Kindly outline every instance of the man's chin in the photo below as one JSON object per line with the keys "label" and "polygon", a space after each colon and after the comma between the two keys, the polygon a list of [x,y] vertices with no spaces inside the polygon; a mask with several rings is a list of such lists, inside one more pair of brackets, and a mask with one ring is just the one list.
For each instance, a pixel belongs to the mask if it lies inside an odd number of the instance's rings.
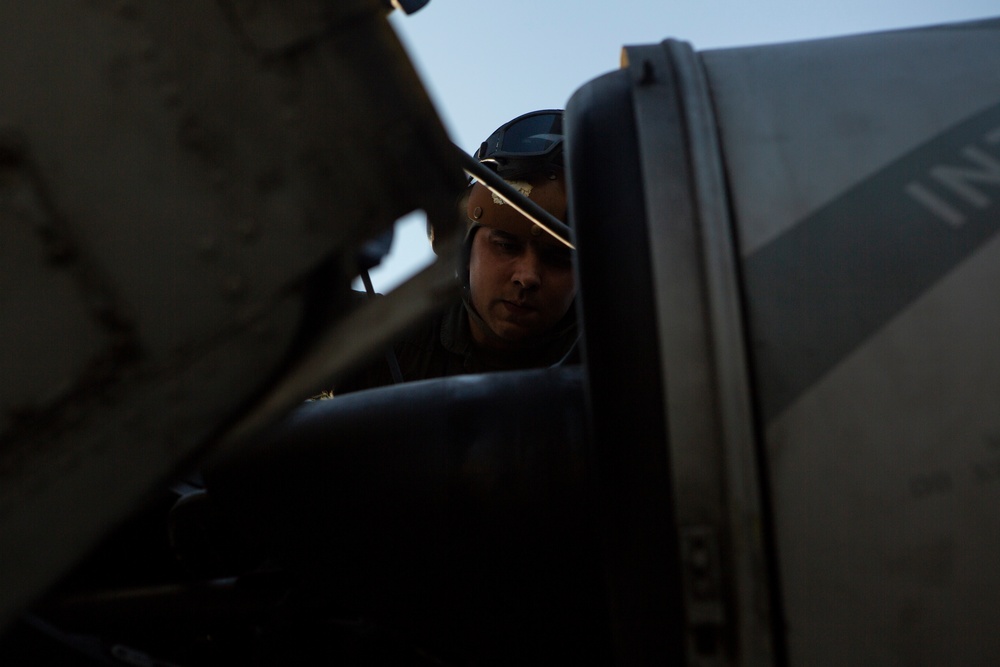
{"label": "man's chin", "polygon": [[541,336],[536,327],[528,326],[520,323],[512,322],[504,322],[494,329],[495,333],[505,342],[514,347],[530,347],[532,343]]}

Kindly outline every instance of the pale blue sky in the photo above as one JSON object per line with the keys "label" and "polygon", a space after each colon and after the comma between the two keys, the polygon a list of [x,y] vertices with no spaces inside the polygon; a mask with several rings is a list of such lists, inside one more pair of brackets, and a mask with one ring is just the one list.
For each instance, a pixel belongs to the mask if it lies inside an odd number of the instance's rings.
{"label": "pale blue sky", "polygon": [[[579,0],[572,2],[549,0],[431,0],[425,8],[410,17],[395,11],[390,19],[410,54],[454,142],[471,151],[498,126],[521,113],[540,108],[562,108],[574,91],[587,81],[618,67],[622,45],[657,43],[669,37],[689,42],[697,50],[782,42],[1000,16],[1000,0],[724,0]],[[391,257],[371,274],[377,290],[386,292],[415,267],[432,259],[421,221],[396,236]]]}

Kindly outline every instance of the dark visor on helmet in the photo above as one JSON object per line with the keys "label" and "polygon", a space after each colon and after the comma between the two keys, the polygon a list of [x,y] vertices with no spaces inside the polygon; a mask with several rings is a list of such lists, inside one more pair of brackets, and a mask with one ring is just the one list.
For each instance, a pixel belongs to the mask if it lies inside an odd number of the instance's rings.
{"label": "dark visor on helmet", "polygon": [[540,158],[547,156],[561,146],[563,139],[562,120],[563,112],[559,110],[545,110],[527,113],[510,121],[499,128],[482,144],[476,156],[479,161],[486,162],[507,159]]}

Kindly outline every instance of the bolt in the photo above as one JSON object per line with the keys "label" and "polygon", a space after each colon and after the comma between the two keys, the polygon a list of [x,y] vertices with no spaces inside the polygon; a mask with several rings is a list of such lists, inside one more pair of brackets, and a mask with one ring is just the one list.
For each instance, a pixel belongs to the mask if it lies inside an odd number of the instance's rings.
{"label": "bolt", "polygon": [[654,82],[655,77],[653,65],[649,60],[643,59],[641,66],[641,70],[638,82],[641,85],[648,85]]}

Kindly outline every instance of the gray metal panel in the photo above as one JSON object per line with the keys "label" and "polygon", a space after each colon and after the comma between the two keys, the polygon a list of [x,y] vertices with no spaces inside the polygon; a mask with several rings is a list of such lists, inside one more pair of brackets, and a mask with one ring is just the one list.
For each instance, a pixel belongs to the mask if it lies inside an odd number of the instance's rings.
{"label": "gray metal panel", "polygon": [[999,101],[996,72],[1000,70],[1000,50],[997,46],[998,23],[978,22],[974,24],[848,37],[792,44],[701,52],[717,115],[733,203],[738,218],[741,253],[750,254],[843,192],[926,140]]}
{"label": "gray metal panel", "polygon": [[760,401],[765,419],[772,419],[864,340],[1000,230],[1000,218],[996,215],[1000,181],[1000,108],[999,103],[934,136],[831,201],[781,235],[745,258],[744,271],[753,322],[754,347],[759,359]]}
{"label": "gray metal panel", "polygon": [[1000,504],[997,497],[1000,423],[1000,239],[1000,21],[703,54],[716,108],[742,252],[756,395],[765,424],[770,487],[791,664],[997,664],[1000,644],[993,626],[1000,593]]}
{"label": "gray metal panel", "polygon": [[767,440],[792,663],[804,665],[881,664],[947,664],[992,665],[1000,661],[1000,638],[995,629],[1000,580],[996,565],[1000,556],[1000,340],[1000,239],[995,239],[845,359],[795,404],[768,425]]}
{"label": "gray metal panel", "polygon": [[[422,207],[444,227],[456,217],[449,210],[464,181],[446,135],[378,2],[255,2],[37,2],[14,0],[0,4],[0,208],[5,261],[0,266],[3,297],[0,436],[0,625],[32,598],[128,513],[138,508],[147,493],[249,407],[251,400],[292,367],[287,362],[309,350],[289,347],[322,338],[321,331],[300,332],[310,275],[338,257],[348,266],[354,247],[410,210]],[[285,377],[281,401],[272,397],[254,417],[261,424],[307,394],[310,381]],[[424,312],[412,307],[406,317],[376,324],[364,341],[384,339]],[[333,273],[316,294],[334,306],[347,290],[348,275]],[[270,32],[261,15],[287,18]],[[435,291],[413,299],[426,307]],[[344,313],[328,313],[327,324]]]}

